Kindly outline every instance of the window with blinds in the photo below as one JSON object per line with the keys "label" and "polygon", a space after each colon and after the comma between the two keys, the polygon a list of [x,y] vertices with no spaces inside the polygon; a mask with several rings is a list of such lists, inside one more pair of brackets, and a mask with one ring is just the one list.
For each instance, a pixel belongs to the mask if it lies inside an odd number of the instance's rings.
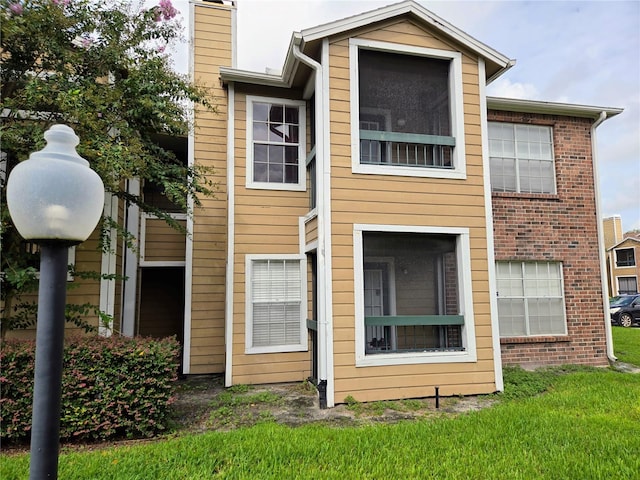
{"label": "window with blinds", "polygon": [[249,348],[301,346],[301,332],[303,315],[302,310],[302,281],[300,260],[271,259],[260,259],[250,261],[250,296],[251,308],[250,326],[251,340]]}

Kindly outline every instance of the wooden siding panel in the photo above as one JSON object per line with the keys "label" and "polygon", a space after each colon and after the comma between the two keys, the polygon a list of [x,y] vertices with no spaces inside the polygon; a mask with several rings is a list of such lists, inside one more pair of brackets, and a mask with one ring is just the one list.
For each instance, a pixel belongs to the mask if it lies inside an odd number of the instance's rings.
{"label": "wooden siding panel", "polygon": [[[144,261],[185,261],[185,255],[186,235],[170,226],[163,220],[150,218],[145,220],[146,225],[145,232],[145,238]],[[186,221],[177,222],[184,227],[186,226]]]}
{"label": "wooden siding panel", "polygon": [[[232,382],[236,384],[241,383],[256,384],[289,381],[301,381],[309,376],[310,362],[310,352],[256,354],[245,354],[245,332],[246,328],[245,295],[245,257],[249,254],[259,255],[272,254],[300,254],[300,232],[299,219],[308,213],[308,191],[298,192],[246,188],[246,95],[241,91],[236,91],[235,115],[235,215],[234,219],[235,229],[234,241],[235,245],[233,297],[234,303],[233,330],[232,343],[233,359]],[[269,96],[283,95],[278,91],[268,91]],[[295,98],[296,92],[288,92]]]}
{"label": "wooden siding panel", "polygon": [[[190,372],[195,374],[204,373],[218,373],[224,371],[224,334],[225,276],[227,233],[227,187],[226,183],[227,143],[227,96],[219,81],[219,66],[230,67],[232,54],[231,37],[232,27],[231,22],[232,8],[228,6],[207,6],[195,4],[194,39],[194,71],[197,82],[208,88],[210,97],[217,108],[217,114],[197,107],[195,117],[197,132],[194,150],[195,164],[212,168],[216,174],[213,179],[219,186],[214,198],[202,199],[203,208],[194,209],[192,291]],[[226,35],[226,41],[220,35]]]}
{"label": "wooden siding panel", "polygon": [[[466,54],[462,49],[405,19],[363,29],[357,38],[413,45],[421,47],[463,51],[462,69],[465,119],[465,141],[467,178],[463,180],[353,174],[351,165],[350,104],[349,97],[348,38],[336,38],[330,44],[331,180],[333,303],[335,385],[335,402],[341,402],[347,394],[363,401],[433,395],[433,386],[440,385],[442,394],[493,392],[495,388],[489,301],[485,206],[477,58]],[[474,363],[423,364],[377,367],[355,367],[353,227],[355,223],[469,228],[475,329],[478,361]]]}

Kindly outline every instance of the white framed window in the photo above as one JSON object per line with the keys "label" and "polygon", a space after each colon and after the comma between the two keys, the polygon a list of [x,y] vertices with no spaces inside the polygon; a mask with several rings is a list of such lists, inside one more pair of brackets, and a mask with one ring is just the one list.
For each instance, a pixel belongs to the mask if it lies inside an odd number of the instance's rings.
{"label": "white framed window", "polygon": [[466,179],[463,95],[462,72],[462,54],[456,52],[361,39],[350,39],[350,83],[351,105],[352,169],[354,173]]}
{"label": "white framed window", "polygon": [[492,191],[502,192],[535,193],[555,194],[556,190],[552,132],[552,127],[533,125],[493,122],[488,123],[489,139],[490,169]]}
{"label": "white framed window", "polygon": [[498,261],[496,267],[499,326],[501,337],[513,337],[555,335],[567,335],[565,311],[562,265],[560,262],[506,262]]}
{"label": "white framed window", "polygon": [[306,257],[298,255],[246,255],[246,353],[267,353],[301,351],[307,350],[306,311]]}
{"label": "white framed window", "polygon": [[618,285],[618,295],[628,295],[637,294],[638,290],[637,277],[635,276],[627,276],[625,277],[617,277]]}
{"label": "white framed window", "polygon": [[616,260],[616,267],[632,267],[636,265],[635,254],[635,248],[621,248],[615,250]]}
{"label": "white framed window", "polygon": [[431,363],[476,362],[476,353],[472,295],[469,232],[467,228],[355,224],[354,229],[354,270],[356,366],[372,366]]}
{"label": "white framed window", "polygon": [[246,184],[247,188],[302,191],[306,190],[305,179],[305,137],[305,121],[306,117],[304,101],[265,97],[247,96],[246,101],[247,114],[246,119],[247,145],[247,170]]}

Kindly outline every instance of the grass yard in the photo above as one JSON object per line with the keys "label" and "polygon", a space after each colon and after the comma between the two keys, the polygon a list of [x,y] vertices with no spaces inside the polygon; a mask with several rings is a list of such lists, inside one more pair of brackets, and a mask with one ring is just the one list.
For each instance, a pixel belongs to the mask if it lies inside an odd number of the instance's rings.
{"label": "grass yard", "polygon": [[[608,369],[567,367],[529,372],[518,369],[505,369],[505,392],[495,407],[450,418],[443,416],[391,424],[377,424],[361,427],[340,428],[314,424],[293,428],[276,424],[267,419],[256,426],[229,431],[179,436],[163,440],[86,452],[68,451],[60,456],[59,479],[289,479],[324,478],[347,479],[590,479],[613,478],[617,480],[640,478],[640,374],[623,373]],[[640,329],[613,328],[615,352],[620,360],[640,366]],[[28,479],[29,455],[0,455],[0,479]]]}
{"label": "grass yard", "polygon": [[612,326],[613,335],[614,351],[619,361],[636,365],[640,367],[640,328],[628,328],[617,326]]}

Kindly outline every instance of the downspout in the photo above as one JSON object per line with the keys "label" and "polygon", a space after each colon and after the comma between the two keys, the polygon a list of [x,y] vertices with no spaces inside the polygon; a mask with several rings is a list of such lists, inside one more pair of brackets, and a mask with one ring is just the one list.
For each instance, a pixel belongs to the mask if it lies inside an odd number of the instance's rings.
{"label": "downspout", "polygon": [[328,385],[329,381],[329,358],[330,347],[328,343],[330,324],[328,320],[331,307],[328,300],[327,289],[331,288],[327,275],[327,268],[330,268],[330,262],[327,258],[325,233],[326,227],[325,223],[326,219],[327,201],[324,194],[325,178],[325,173],[327,162],[325,156],[325,142],[327,137],[323,123],[323,106],[324,102],[323,81],[323,68],[320,63],[301,52],[300,45],[302,41],[302,37],[295,37],[292,52],[295,58],[312,69],[315,76],[316,154],[317,173],[316,177],[318,240],[317,254],[318,313],[317,325],[318,331],[317,339],[318,343],[318,387],[320,408],[325,408],[333,406],[333,395],[327,395],[327,390],[333,392],[333,385]]}
{"label": "downspout", "polygon": [[606,265],[603,228],[600,205],[599,180],[596,151],[597,145],[595,133],[597,127],[607,119],[607,113],[603,110],[597,119],[593,124],[591,128],[591,139],[592,157],[594,176],[594,186],[598,239],[598,243],[601,277],[601,284],[603,296],[603,310],[605,325],[605,334],[608,360],[614,363],[617,359],[614,354],[611,322],[609,310],[610,308],[609,302],[606,271]]}

